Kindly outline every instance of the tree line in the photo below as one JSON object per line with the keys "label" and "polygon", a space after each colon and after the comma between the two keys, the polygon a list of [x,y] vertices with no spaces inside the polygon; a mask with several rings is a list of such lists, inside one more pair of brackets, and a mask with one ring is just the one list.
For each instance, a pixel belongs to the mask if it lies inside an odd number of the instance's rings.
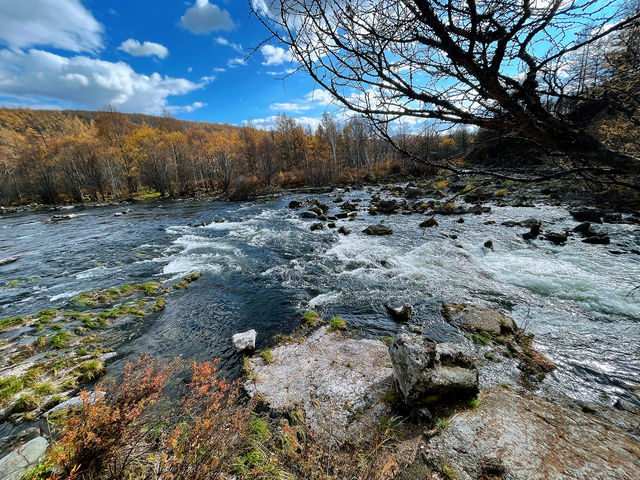
{"label": "tree line", "polygon": [[[131,198],[141,191],[153,190],[163,196],[182,197],[204,192],[218,192],[237,198],[260,189],[304,185],[319,186],[338,181],[350,181],[376,169],[381,172],[402,157],[386,142],[375,137],[368,122],[359,116],[340,124],[326,113],[316,129],[306,128],[284,114],[279,116],[270,130],[257,129],[250,124],[243,127],[220,124],[186,122],[169,117],[151,117],[154,122],[133,123],[132,116],[108,109],[90,117],[72,112],[42,111],[2,108],[0,112],[0,202],[6,204],[38,201],[48,204],[64,202],[103,201],[115,198]],[[429,149],[450,155],[452,141],[437,136],[429,140]]]}

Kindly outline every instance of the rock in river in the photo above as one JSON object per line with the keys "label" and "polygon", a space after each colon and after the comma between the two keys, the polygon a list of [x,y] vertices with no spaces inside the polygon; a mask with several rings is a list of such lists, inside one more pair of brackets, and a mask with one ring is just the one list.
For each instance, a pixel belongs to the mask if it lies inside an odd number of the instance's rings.
{"label": "rock in river", "polygon": [[19,258],[20,257],[7,257],[5,258],[0,258],[0,266],[5,265],[16,262]]}
{"label": "rock in river", "polygon": [[368,235],[390,235],[393,233],[393,229],[384,225],[380,224],[376,224],[366,227],[363,232]]}
{"label": "rock in river", "polygon": [[546,234],[546,239],[557,245],[559,245],[563,244],[567,242],[568,237],[566,232],[560,233],[550,232]]}
{"label": "rock in river", "polygon": [[446,343],[438,344],[434,341],[424,336],[417,334],[401,333],[392,340],[389,349],[394,371],[394,375],[407,404],[417,407],[425,407],[477,394],[479,377],[478,372],[472,359],[452,344]]}
{"label": "rock in river", "polygon": [[237,353],[239,353],[247,350],[251,350],[255,349],[255,345],[257,333],[254,329],[252,329],[245,332],[236,334],[232,336],[232,342]]}
{"label": "rock in river", "polygon": [[399,322],[404,323],[408,322],[411,318],[412,309],[412,305],[393,302],[384,304],[384,306],[387,311],[395,321]]}
{"label": "rock in river", "polygon": [[259,357],[252,358],[249,365],[252,379],[246,382],[245,388],[251,397],[258,395],[271,409],[279,411],[302,409],[308,426],[320,442],[334,445],[372,435],[379,424],[380,416],[389,414],[389,406],[379,398],[391,389],[393,383],[388,348],[379,340],[365,339],[359,340],[348,338],[338,333],[329,333],[324,326],[302,342],[282,345],[273,349],[272,360],[268,363]]}

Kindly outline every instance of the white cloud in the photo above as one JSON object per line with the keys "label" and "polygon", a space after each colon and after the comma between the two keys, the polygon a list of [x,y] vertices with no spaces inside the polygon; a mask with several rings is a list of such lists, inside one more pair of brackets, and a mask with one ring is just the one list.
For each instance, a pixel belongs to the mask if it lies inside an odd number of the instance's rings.
{"label": "white cloud", "polygon": [[[256,128],[267,130],[274,128],[278,116],[274,115],[264,118],[254,119],[242,121],[244,125],[251,125]],[[309,117],[303,116],[301,117],[292,117],[295,121],[305,127],[309,126],[313,129],[316,129],[319,125],[321,121],[319,118]]]}
{"label": "white cloud", "polygon": [[166,110],[173,114],[178,113],[191,113],[196,110],[204,107],[208,104],[201,102],[194,102],[190,105],[180,106],[170,106],[166,107]]}
{"label": "white cloud", "polygon": [[296,112],[305,111],[314,108],[310,105],[303,105],[296,103],[288,103],[275,103],[271,104],[269,108],[272,110],[280,112]]}
{"label": "white cloud", "polygon": [[49,46],[75,52],[97,52],[103,48],[103,42],[102,37],[103,27],[81,3],[79,0],[0,0],[0,42],[5,44],[11,48],[21,49],[36,46]]}
{"label": "white cloud", "polygon": [[196,0],[195,4],[186,10],[185,14],[181,18],[180,25],[184,28],[195,34],[206,34],[218,30],[229,31],[234,29],[235,25],[228,11],[208,2],[210,0]]}
{"label": "white cloud", "polygon": [[109,62],[80,55],[68,58],[45,51],[34,49],[25,51],[0,50],[0,95],[16,98],[46,99],[50,101],[60,101],[89,108],[101,108],[109,103],[121,111],[151,113],[160,113],[169,106],[168,101],[169,96],[186,94],[204,86],[212,80],[206,77],[196,83],[183,78],[174,78],[154,73],[150,75],[139,74],[124,62]]}
{"label": "white cloud", "polygon": [[262,64],[265,65],[280,65],[286,62],[291,62],[292,58],[291,54],[286,50],[280,47],[276,47],[268,44],[261,47],[260,50],[265,60]]}
{"label": "white cloud", "polygon": [[130,38],[123,42],[118,48],[118,49],[126,52],[133,56],[155,56],[162,59],[166,58],[169,53],[168,49],[164,46],[157,43],[146,41],[142,44],[137,40]]}
{"label": "white cloud", "polygon": [[236,57],[238,58],[233,58],[229,59],[227,63],[227,67],[232,68],[234,68],[240,66],[244,66],[247,64],[245,59],[241,57]]}
{"label": "white cloud", "polygon": [[268,15],[269,13],[269,9],[267,5],[265,0],[252,0],[252,4],[254,9],[259,13],[263,15]]}
{"label": "white cloud", "polygon": [[332,104],[334,100],[333,96],[327,91],[323,89],[314,89],[314,90],[305,95],[305,100],[308,102],[319,105],[326,106]]}
{"label": "white cloud", "polygon": [[228,46],[238,52],[243,52],[243,48],[241,44],[238,44],[230,42],[225,38],[223,37],[218,37],[214,40],[220,45]]}

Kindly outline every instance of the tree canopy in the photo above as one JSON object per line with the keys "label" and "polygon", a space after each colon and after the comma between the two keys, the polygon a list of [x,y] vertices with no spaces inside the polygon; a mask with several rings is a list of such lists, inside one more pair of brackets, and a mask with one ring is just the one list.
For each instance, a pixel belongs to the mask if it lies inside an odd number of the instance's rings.
{"label": "tree canopy", "polygon": [[[605,174],[640,173],[640,158],[637,153],[606,145],[572,116],[581,103],[594,100],[595,95],[617,113],[637,124],[640,103],[636,93],[612,92],[615,82],[611,82],[612,51],[618,52],[618,60],[638,48],[639,10],[619,0],[273,0],[253,3],[255,12],[275,37],[288,46],[293,58],[343,106],[369,117],[379,131],[389,137],[389,125],[400,118],[408,118],[431,125],[438,121],[446,125],[464,124],[516,133],[554,153],[560,152],[569,156],[573,164],[563,169],[577,169]],[[598,82],[587,83],[584,60],[591,53],[599,57],[590,60],[599,69]]]}

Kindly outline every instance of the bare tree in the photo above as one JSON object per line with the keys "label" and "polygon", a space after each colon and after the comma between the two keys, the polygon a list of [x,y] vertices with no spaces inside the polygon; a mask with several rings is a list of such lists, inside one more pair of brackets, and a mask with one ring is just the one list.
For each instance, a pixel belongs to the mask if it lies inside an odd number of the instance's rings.
{"label": "bare tree", "polygon": [[346,107],[369,117],[381,134],[392,140],[387,126],[405,115],[430,123],[463,124],[518,133],[553,153],[569,155],[573,165],[557,164],[564,171],[579,170],[602,174],[640,174],[640,157],[606,147],[557,108],[561,100],[580,101],[583,93],[573,83],[576,79],[566,74],[568,66],[590,46],[638,26],[640,14],[624,12],[625,0],[273,0],[254,3],[254,11],[275,38],[285,44],[304,70]]}

